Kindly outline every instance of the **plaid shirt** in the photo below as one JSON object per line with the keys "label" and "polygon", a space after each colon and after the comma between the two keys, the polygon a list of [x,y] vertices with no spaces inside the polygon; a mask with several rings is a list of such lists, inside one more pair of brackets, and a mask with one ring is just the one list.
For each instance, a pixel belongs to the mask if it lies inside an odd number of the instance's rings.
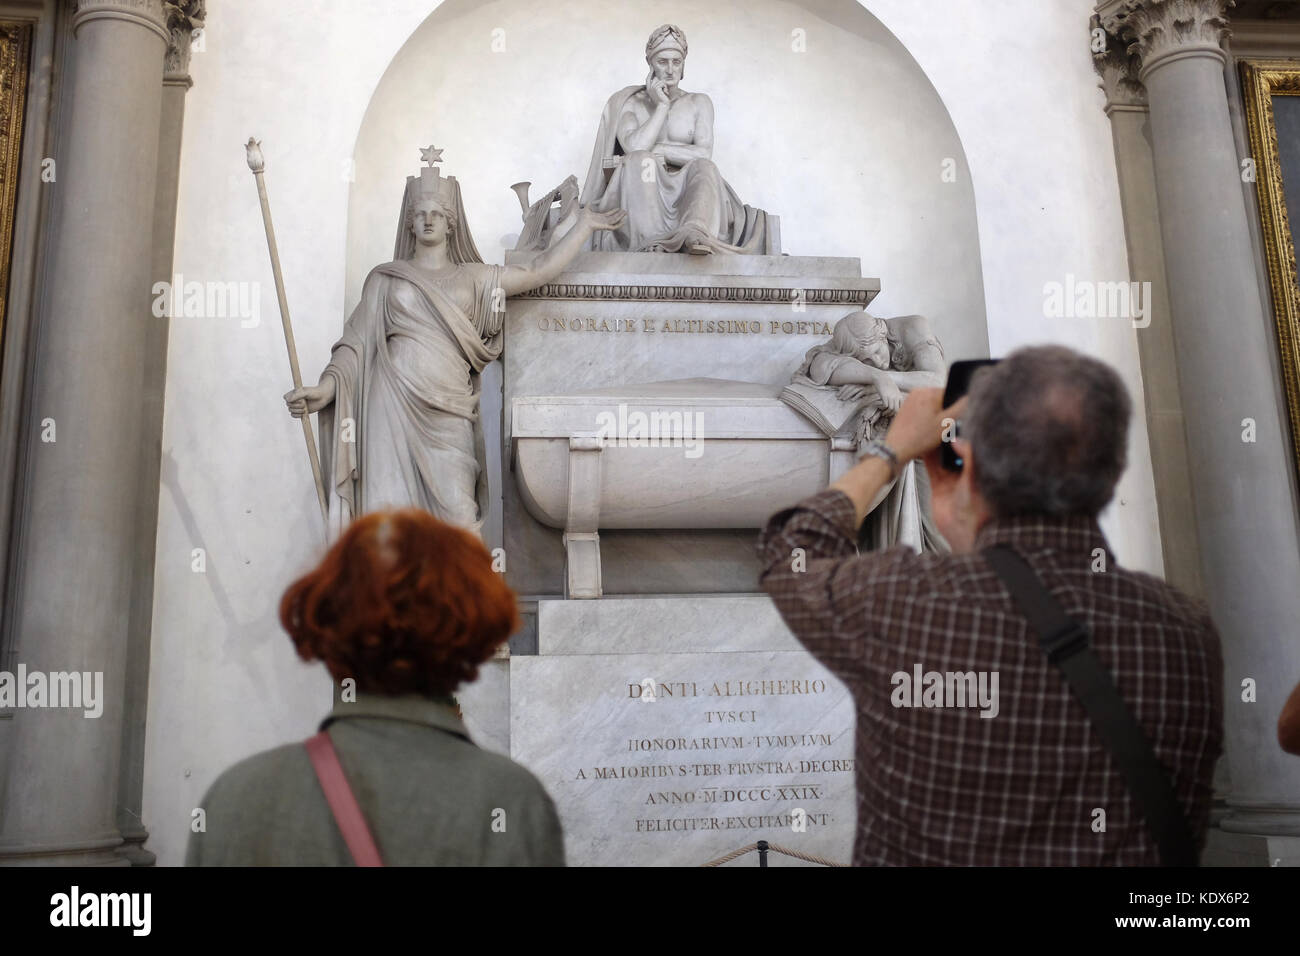
{"label": "plaid shirt", "polygon": [[[917,554],[905,546],[857,555],[854,507],[846,494],[829,489],[771,518],[759,544],[763,586],[805,647],[852,690],[856,709],[857,828],[855,865],[1157,865],[1159,854],[1112,758],[995,572],[979,554]],[[1094,647],[1172,778],[1197,844],[1203,846],[1210,811],[1212,773],[1222,745],[1223,684],[1218,634],[1204,606],[1151,575],[1120,569],[1095,519],[1042,516],[990,522],[979,531],[976,550],[1007,542],[1027,561],[1066,611],[1088,629]],[[919,672],[972,672],[997,675],[997,708],[975,706],[923,706],[921,686],[909,706],[902,695]],[[805,570],[794,571],[796,548],[804,549]],[[1104,552],[1104,572],[1092,568]]]}

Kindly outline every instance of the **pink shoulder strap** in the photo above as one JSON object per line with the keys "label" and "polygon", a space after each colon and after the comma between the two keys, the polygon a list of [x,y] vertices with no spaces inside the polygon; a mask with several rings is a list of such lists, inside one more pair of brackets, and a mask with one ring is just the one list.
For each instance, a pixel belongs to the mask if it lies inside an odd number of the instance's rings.
{"label": "pink shoulder strap", "polygon": [[378,867],[383,865],[378,849],[359,805],[349,784],[328,733],[322,731],[304,742],[309,756],[335,821],[357,866],[364,867]]}

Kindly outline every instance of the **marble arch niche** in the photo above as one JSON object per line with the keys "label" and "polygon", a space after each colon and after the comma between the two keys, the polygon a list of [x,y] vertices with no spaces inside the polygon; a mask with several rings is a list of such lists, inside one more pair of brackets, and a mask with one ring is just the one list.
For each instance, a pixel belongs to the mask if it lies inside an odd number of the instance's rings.
{"label": "marble arch niche", "polygon": [[[987,356],[988,342],[974,194],[958,134],[936,90],[900,42],[855,0],[724,0],[706,5],[679,0],[611,5],[595,0],[446,0],[409,38],[377,84],[356,139],[348,224],[345,316],[355,306],[368,269],[391,258],[403,182],[418,164],[418,148],[434,143],[443,150],[443,172],[457,177],[476,242],[486,261],[502,263],[521,229],[519,201],[509,185],[527,179],[537,193],[587,170],[601,109],[612,91],[645,80],[644,44],[651,29],[666,21],[683,27],[690,45],[682,88],[709,93],[716,112],[714,161],[747,203],[780,215],[782,251],[789,256],[860,261],[859,275],[879,278],[870,311],[882,315],[927,314],[949,358]],[[726,337],[701,335],[673,357],[657,356],[644,344],[618,352],[573,341],[557,352],[540,351],[533,363],[555,367],[551,382],[589,390],[695,377],[751,381],[788,375],[819,336],[799,332],[760,336],[761,361],[728,347]],[[667,534],[632,530],[601,532],[605,593],[743,592],[755,589],[751,531],[724,529]],[[564,591],[561,533],[545,527],[520,506],[502,439],[501,365],[484,375],[483,408],[494,502],[484,538],[507,547],[510,583],[524,595],[558,595]],[[511,349],[511,316],[521,299],[507,310],[507,356]],[[513,390],[505,383],[506,416]],[[531,395],[548,383],[534,380]]]}

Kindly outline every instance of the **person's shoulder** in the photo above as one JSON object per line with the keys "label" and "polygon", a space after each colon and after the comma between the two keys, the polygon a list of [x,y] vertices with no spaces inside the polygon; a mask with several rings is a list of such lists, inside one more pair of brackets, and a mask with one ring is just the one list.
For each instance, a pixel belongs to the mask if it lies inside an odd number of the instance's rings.
{"label": "person's shoulder", "polygon": [[1200,598],[1190,594],[1156,575],[1134,569],[1120,568],[1119,570],[1130,600],[1138,602],[1143,610],[1144,617],[1158,622],[1180,625],[1190,629],[1217,633],[1206,602]]}
{"label": "person's shoulder", "polygon": [[649,102],[649,97],[644,85],[639,86],[628,86],[612,94],[607,101],[607,108],[619,106],[624,110],[631,106],[636,106],[642,109],[648,108]]}
{"label": "person's shoulder", "polygon": [[410,268],[408,260],[395,260],[375,265],[367,274],[363,284],[363,295],[373,287],[386,281],[390,278],[404,273]]}
{"label": "person's shoulder", "polygon": [[284,745],[252,755],[236,763],[220,774],[210,787],[204,801],[206,805],[222,802],[247,800],[278,792],[283,786],[287,776],[298,770],[306,770],[310,762],[304,745],[300,742]]}
{"label": "person's shoulder", "polygon": [[888,548],[862,552],[859,559],[870,572],[874,591],[894,601],[946,604],[975,604],[989,597],[989,576],[993,574],[992,569],[978,552],[957,553],[949,551],[925,550],[918,552],[907,544],[896,544]]}
{"label": "person's shoulder", "polygon": [[698,107],[703,106],[712,109],[713,105],[711,98],[707,93],[696,91],[687,91],[686,96],[693,105]]}
{"label": "person's shoulder", "polygon": [[475,748],[474,759],[477,765],[475,769],[482,779],[491,785],[501,786],[518,795],[545,798],[548,802],[550,798],[540,780],[530,771],[507,756],[481,748]]}
{"label": "person's shoulder", "polygon": [[221,773],[206,791],[196,811],[202,811],[203,826],[191,833],[186,856],[186,865],[199,866],[253,865],[268,862],[272,838],[292,821],[303,819],[303,810],[316,781],[303,743],[293,743],[258,753],[239,761]]}
{"label": "person's shoulder", "polygon": [[921,314],[912,314],[885,319],[885,322],[904,344],[911,346],[925,341],[933,336],[932,325],[928,317]]}
{"label": "person's shoulder", "polygon": [[500,286],[502,274],[506,267],[489,263],[477,262],[460,264],[461,275],[468,279],[480,295],[486,290],[495,290]]}

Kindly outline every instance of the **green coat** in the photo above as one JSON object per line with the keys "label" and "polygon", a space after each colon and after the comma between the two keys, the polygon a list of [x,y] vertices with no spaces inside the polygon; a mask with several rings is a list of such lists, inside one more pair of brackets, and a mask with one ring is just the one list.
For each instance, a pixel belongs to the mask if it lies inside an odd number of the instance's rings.
{"label": "green coat", "polygon": [[[415,696],[359,696],[355,703],[339,703],[320,727],[327,730],[386,865],[457,866],[563,866],[562,830],[554,804],[535,776],[506,757],[479,749],[470,740],[463,724],[448,703]],[[295,743],[257,754],[228,769],[214,783],[203,800],[205,832],[191,833],[186,863],[193,866],[352,865],[351,856],[334,821],[304,746]]]}

